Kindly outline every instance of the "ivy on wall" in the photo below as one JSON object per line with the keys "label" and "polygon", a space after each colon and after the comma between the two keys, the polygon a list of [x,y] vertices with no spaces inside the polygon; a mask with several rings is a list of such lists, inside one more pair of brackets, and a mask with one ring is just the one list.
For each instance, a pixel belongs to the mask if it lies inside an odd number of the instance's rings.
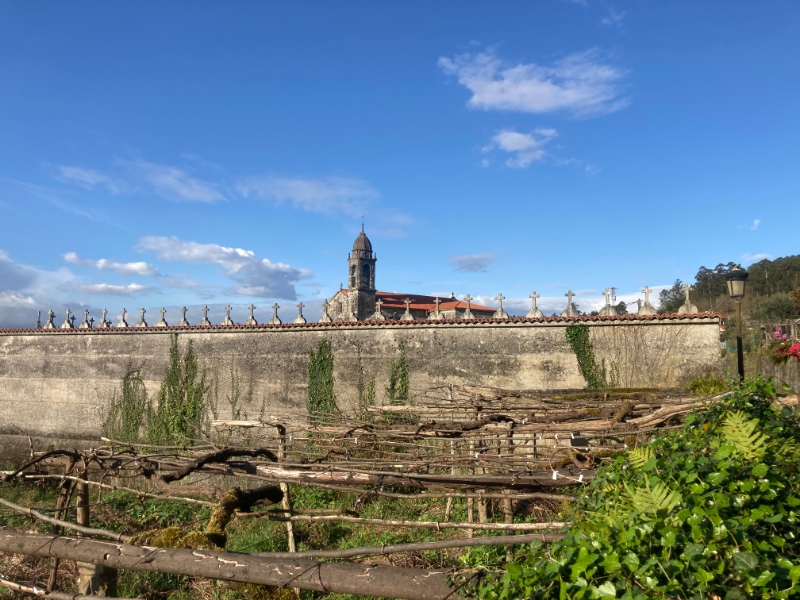
{"label": "ivy on wall", "polygon": [[320,340],[315,351],[309,352],[308,369],[308,388],[307,407],[309,414],[323,417],[332,415],[338,412],[334,390],[334,378],[333,374],[334,358],[329,340]]}
{"label": "ivy on wall", "polygon": [[385,389],[387,398],[390,405],[398,405],[407,403],[409,395],[409,375],[405,352],[404,344],[402,341],[397,345],[400,355],[396,360],[391,362],[390,368],[389,383]]}
{"label": "ivy on wall", "polygon": [[589,388],[593,389],[609,387],[607,380],[605,365],[598,365],[595,356],[592,344],[589,338],[589,327],[584,324],[578,323],[574,323],[567,326],[565,330],[566,338],[578,361],[579,368]]}

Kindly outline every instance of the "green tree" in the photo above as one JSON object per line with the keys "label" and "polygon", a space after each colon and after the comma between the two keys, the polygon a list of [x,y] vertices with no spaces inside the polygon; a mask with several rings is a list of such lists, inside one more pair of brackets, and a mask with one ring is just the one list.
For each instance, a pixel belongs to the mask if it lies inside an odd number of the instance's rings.
{"label": "green tree", "polygon": [[779,323],[798,316],[797,308],[794,299],[787,293],[779,292],[760,302],[756,308],[751,312],[751,317],[760,324],[770,324]]}
{"label": "green tree", "polygon": [[628,314],[627,305],[624,301],[621,301],[614,307],[618,315],[623,315]]}
{"label": "green tree", "polygon": [[679,309],[683,304],[685,299],[685,295],[683,289],[683,282],[677,278],[672,287],[661,290],[659,297],[660,302],[658,312],[662,314],[670,314],[677,313]]}

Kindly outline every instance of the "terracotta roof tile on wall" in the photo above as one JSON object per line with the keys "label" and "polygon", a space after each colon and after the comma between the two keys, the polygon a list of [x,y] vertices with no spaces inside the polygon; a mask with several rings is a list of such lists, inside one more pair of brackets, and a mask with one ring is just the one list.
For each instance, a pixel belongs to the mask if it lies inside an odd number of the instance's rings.
{"label": "terracotta roof tile on wall", "polygon": [[286,323],[276,325],[266,324],[251,325],[239,324],[232,325],[145,327],[112,328],[70,329],[0,328],[0,334],[30,333],[53,334],[103,334],[143,332],[192,331],[233,331],[237,330],[248,331],[266,329],[276,329],[350,327],[367,327],[378,328],[388,325],[409,327],[420,326],[430,326],[438,324],[458,324],[478,326],[483,325],[552,323],[567,322],[614,322],[637,321],[690,321],[694,320],[717,321],[721,318],[721,314],[708,312],[693,314],[636,315],[593,316],[563,317],[559,316],[535,318],[519,317],[510,317],[506,319],[485,318],[463,319],[420,320],[404,321],[397,320],[373,321]]}
{"label": "terracotta roof tile on wall", "polygon": [[[405,299],[407,298],[411,301],[410,306],[410,310],[419,310],[434,311],[436,308],[434,296],[377,291],[375,296],[382,301],[382,306],[386,308],[396,308],[405,310]],[[449,298],[440,298],[439,310],[466,309],[467,305],[465,301]],[[470,303],[471,310],[494,312],[495,308],[481,305],[474,303]]]}

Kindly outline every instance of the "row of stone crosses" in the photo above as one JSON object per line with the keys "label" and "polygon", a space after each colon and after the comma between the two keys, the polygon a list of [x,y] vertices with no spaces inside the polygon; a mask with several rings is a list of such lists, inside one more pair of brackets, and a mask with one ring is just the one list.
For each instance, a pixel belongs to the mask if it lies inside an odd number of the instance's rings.
{"label": "row of stone crosses", "polygon": [[[76,327],[75,317],[68,308],[64,322],[59,327],[54,324],[55,314],[52,310],[48,311],[48,321],[42,326],[40,312],[35,328],[52,329],[58,328],[65,329],[113,328],[125,328],[130,326],[126,319],[127,311],[123,307],[116,325],[107,319],[108,311],[103,308],[101,318],[96,327],[94,318],[89,318],[89,310],[84,310],[84,320]],[[638,315],[658,314],[650,302],[650,295],[653,291],[646,285],[642,292],[645,296],[644,303],[638,300]],[[573,301],[575,294],[569,289],[566,294],[567,300],[567,307],[560,315],[566,317],[581,316]],[[607,288],[603,293],[605,297],[605,305],[599,312],[599,316],[613,316],[618,314],[610,299],[612,292]],[[689,301],[689,285],[684,285],[685,302],[679,309],[678,314],[693,314],[698,312],[698,308]],[[533,303],[525,318],[540,318],[544,316],[537,306],[537,300],[540,296],[535,291],[529,296]],[[498,303],[498,307],[492,318],[510,318],[503,308],[504,295],[500,294],[495,299]],[[303,314],[304,303],[297,303],[298,313],[292,323],[308,323]],[[254,315],[255,307],[252,303],[248,308],[250,313],[244,325],[258,325]],[[272,305],[273,315],[268,324],[282,324],[278,314],[279,304]],[[221,325],[236,325],[230,316],[231,308],[229,304],[225,308],[225,317]],[[153,326],[157,327],[169,327],[166,318],[166,309],[162,307],[160,320]],[[140,311],[140,317],[135,327],[150,327],[145,319],[146,311],[143,307]],[[203,317],[198,326],[212,326],[208,317],[208,306],[203,307]],[[415,320],[410,311],[410,299],[406,298],[406,311],[400,320]],[[189,326],[186,316],[188,308],[182,306],[182,316],[177,326]],[[465,300],[466,304],[465,317],[471,318],[471,295],[466,295]],[[436,297],[436,310],[431,312],[429,318],[433,319],[442,318],[439,309],[439,299]],[[331,322],[327,309],[328,304],[325,300],[321,322]],[[377,300],[376,315],[381,314],[381,301]]]}

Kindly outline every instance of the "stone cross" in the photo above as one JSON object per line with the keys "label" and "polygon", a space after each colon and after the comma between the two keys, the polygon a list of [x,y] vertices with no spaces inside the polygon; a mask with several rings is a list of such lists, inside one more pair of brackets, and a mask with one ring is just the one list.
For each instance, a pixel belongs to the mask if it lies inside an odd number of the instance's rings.
{"label": "stone cross", "polygon": [[91,327],[88,320],[89,311],[85,309],[84,312],[84,319],[82,323],[80,324],[79,328],[89,328]]}
{"label": "stone cross", "polygon": [[411,302],[409,298],[405,298],[404,302],[406,306],[406,312],[409,312],[410,310],[410,304]]}
{"label": "stone cross", "polygon": [[203,313],[203,317],[201,322],[200,325],[210,326],[211,324],[208,318],[208,313],[209,309],[207,305],[202,308]]}
{"label": "stone cross", "polygon": [[645,300],[644,302],[645,306],[650,305],[649,295],[652,291],[648,286],[644,286],[646,287],[642,290],[642,294],[643,292],[645,296]]}
{"label": "stone cross", "polygon": [[160,309],[161,317],[159,321],[156,326],[161,327],[167,327],[168,323],[166,322],[165,317],[166,309],[162,307],[163,308]]}
{"label": "stone cross", "polygon": [[74,328],[74,324],[76,317],[75,315],[71,315],[70,319],[70,323],[73,328]]}
{"label": "stone cross", "polygon": [[400,320],[415,320],[410,312],[410,307],[411,301],[409,298],[405,298],[404,302],[406,306],[406,309]]}
{"label": "stone cross", "polygon": [[42,328],[41,321],[41,311],[37,311],[37,316],[36,327],[37,329],[41,329]]}
{"label": "stone cross", "polygon": [[178,326],[188,326],[189,324],[186,318],[187,308],[187,307],[183,306],[181,309],[182,316]]}
{"label": "stone cross", "polygon": [[440,303],[440,300],[437,296],[435,299],[435,311],[438,315],[439,311]]}
{"label": "stone cross", "polygon": [[126,320],[126,309],[122,308],[120,315],[120,318],[117,325],[118,328],[127,327],[128,327],[128,324]]}
{"label": "stone cross", "polygon": [[52,310],[51,308],[48,312],[48,320],[46,324],[45,323],[45,328],[55,328],[53,321],[55,314]]}
{"label": "stone cross", "polygon": [[339,287],[339,288],[340,293],[343,289],[343,284],[344,283],[340,282]]}
{"label": "stone cross", "polygon": [[380,313],[382,312],[381,309],[383,303],[381,299],[378,299],[376,302],[376,313]]}
{"label": "stone cross", "polygon": [[108,324],[106,317],[108,312],[104,307],[101,312],[101,322],[100,327],[104,328],[108,327],[109,323]]}
{"label": "stone cross", "polygon": [[305,306],[302,302],[302,301],[297,304],[298,312],[298,316],[294,319],[294,323],[305,323],[307,322],[303,315],[302,311]]}
{"label": "stone cross", "polygon": [[257,325],[257,322],[254,316],[254,310],[257,308],[251,303],[252,304],[248,307],[249,311],[249,315],[245,323],[245,324],[250,325]]}
{"label": "stone cross", "polygon": [[466,309],[464,313],[463,318],[467,319],[471,319],[472,318],[471,307],[471,301],[473,298],[468,294],[467,294],[464,299],[466,303]]}
{"label": "stone cross", "polygon": [[495,299],[498,303],[498,308],[493,315],[494,318],[508,318],[508,314],[503,310],[503,300],[506,298],[500,292]]}
{"label": "stone cross", "polygon": [[145,319],[145,315],[146,311],[145,308],[141,308],[140,311],[140,320],[137,324],[136,326],[139,327],[147,327],[148,325]]}
{"label": "stone cross", "polygon": [[62,323],[61,328],[64,329],[68,329],[73,328],[73,325],[71,321],[70,316],[71,312],[69,308],[66,311],[66,317],[64,323]]}
{"label": "stone cross", "polygon": [[571,290],[567,290],[569,291],[564,295],[568,298],[568,309],[572,307],[573,302],[572,301],[574,294]]}
{"label": "stone cross", "polygon": [[279,317],[278,314],[278,309],[281,307],[276,303],[274,303],[272,307],[273,311],[273,316],[271,320],[270,319],[270,324],[281,324],[282,322]]}
{"label": "stone cross", "polygon": [[684,291],[686,304],[689,305],[690,303],[689,293],[690,291],[690,285],[686,284],[682,286],[682,290]]}
{"label": "stone cross", "polygon": [[229,303],[225,308],[226,314],[226,315],[223,321],[222,325],[232,325],[234,324],[230,317],[230,313],[232,309],[232,308]]}
{"label": "stone cross", "polygon": [[539,318],[543,316],[543,315],[537,306],[537,299],[540,297],[535,290],[529,296],[532,301],[531,309],[526,315],[527,318]]}
{"label": "stone cross", "polygon": [[91,319],[90,317],[89,324],[90,328],[93,328],[94,320],[93,316]]}
{"label": "stone cross", "polygon": [[605,297],[605,300],[606,306],[610,306],[610,301],[611,291],[607,287],[603,293]]}

